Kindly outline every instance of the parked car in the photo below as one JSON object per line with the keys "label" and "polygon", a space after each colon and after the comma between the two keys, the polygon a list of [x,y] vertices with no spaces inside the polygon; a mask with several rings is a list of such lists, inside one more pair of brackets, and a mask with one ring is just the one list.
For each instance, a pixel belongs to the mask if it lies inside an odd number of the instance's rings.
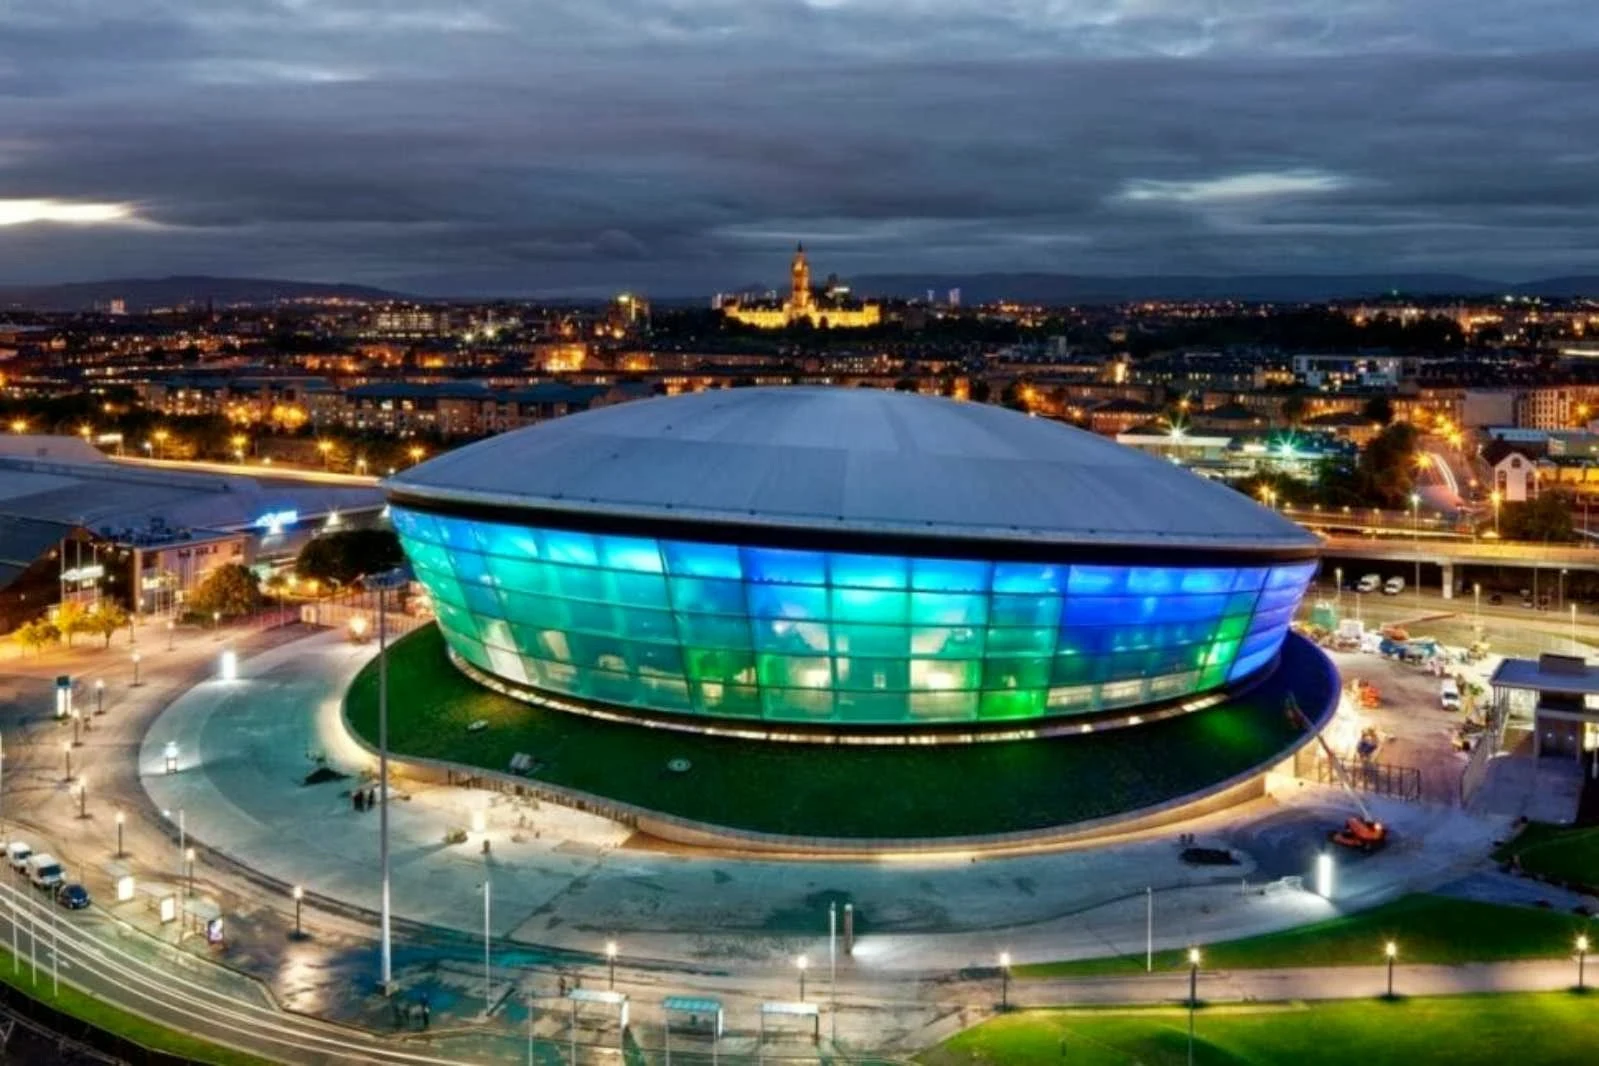
{"label": "parked car", "polygon": [[1493,606],[1503,605],[1503,596],[1498,593],[1492,593],[1488,598],[1488,603]]}
{"label": "parked car", "polygon": [[20,841],[11,841],[7,846],[6,852],[8,861],[14,871],[20,873],[26,872],[28,860],[33,853],[30,845]]}
{"label": "parked car", "polygon": [[1458,684],[1454,678],[1444,678],[1440,683],[1440,705],[1443,710],[1450,711],[1459,711],[1461,707],[1461,694]]}
{"label": "parked car", "polygon": [[26,866],[29,880],[37,888],[53,891],[64,882],[64,872],[58,860],[47,853],[37,853],[29,857]]}
{"label": "parked car", "polygon": [[1379,574],[1367,574],[1362,577],[1356,587],[1356,591],[1362,593],[1372,593],[1377,591],[1381,586],[1382,580]]}
{"label": "parked car", "polygon": [[70,910],[86,909],[92,902],[88,891],[82,884],[73,883],[60,885],[56,892],[56,900],[63,907]]}
{"label": "parked car", "polygon": [[1389,578],[1383,586],[1382,590],[1383,594],[1392,596],[1401,594],[1404,591],[1406,583],[1404,578],[1398,576]]}

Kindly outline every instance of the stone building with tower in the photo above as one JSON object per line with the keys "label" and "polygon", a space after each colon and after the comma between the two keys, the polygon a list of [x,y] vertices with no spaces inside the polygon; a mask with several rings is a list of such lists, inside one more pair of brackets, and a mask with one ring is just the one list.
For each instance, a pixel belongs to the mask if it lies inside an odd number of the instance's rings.
{"label": "stone building with tower", "polygon": [[832,275],[819,290],[812,286],[810,268],[803,245],[799,244],[790,267],[791,284],[787,298],[781,302],[750,300],[738,297],[718,297],[717,307],[731,320],[762,329],[782,329],[803,321],[818,329],[871,327],[882,322],[882,310],[879,304],[858,301],[851,296],[849,289]]}

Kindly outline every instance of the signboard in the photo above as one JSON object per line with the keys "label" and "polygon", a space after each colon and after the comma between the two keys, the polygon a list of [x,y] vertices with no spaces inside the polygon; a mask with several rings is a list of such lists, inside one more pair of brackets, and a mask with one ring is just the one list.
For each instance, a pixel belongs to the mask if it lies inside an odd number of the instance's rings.
{"label": "signboard", "polygon": [[253,524],[256,528],[265,529],[270,533],[278,533],[282,531],[283,527],[295,524],[299,519],[297,510],[290,509],[273,512],[269,512],[258,517]]}
{"label": "signboard", "polygon": [[92,565],[75,567],[62,572],[61,577],[62,582],[90,582],[98,580],[104,576],[105,568],[101,565]]}

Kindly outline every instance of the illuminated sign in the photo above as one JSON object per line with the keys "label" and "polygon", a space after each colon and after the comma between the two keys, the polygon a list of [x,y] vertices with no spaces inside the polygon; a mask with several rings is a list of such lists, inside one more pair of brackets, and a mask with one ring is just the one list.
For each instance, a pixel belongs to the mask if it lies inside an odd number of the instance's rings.
{"label": "illuminated sign", "polygon": [[65,582],[89,582],[97,580],[104,576],[105,570],[103,565],[93,565],[76,567],[63,571],[60,579]]}
{"label": "illuminated sign", "polygon": [[265,529],[274,534],[281,532],[283,527],[295,524],[299,518],[297,510],[285,510],[263,514],[252,523],[257,528]]}

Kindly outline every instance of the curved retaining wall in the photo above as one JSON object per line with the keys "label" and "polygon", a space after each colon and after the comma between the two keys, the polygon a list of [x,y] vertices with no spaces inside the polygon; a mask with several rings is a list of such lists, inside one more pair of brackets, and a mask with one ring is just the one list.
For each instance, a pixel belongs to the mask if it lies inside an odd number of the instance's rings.
{"label": "curved retaining wall", "polygon": [[[470,787],[486,787],[598,814],[665,841],[687,846],[809,858],[828,857],[843,859],[957,852],[1000,852],[1087,845],[1192,819],[1263,796],[1268,773],[1313,740],[1336,708],[1339,685],[1335,667],[1325,655],[1314,649],[1332,700],[1326,707],[1304,709],[1316,727],[1269,760],[1201,791],[1152,806],[1062,826],[974,836],[927,838],[878,838],[812,837],[758,832],[682,818],[578,790],[502,772],[438,759],[390,754],[391,772],[420,781]],[[339,722],[348,739],[376,760],[377,750],[349,726],[347,699],[340,701]],[[1305,639],[1291,633],[1289,640]]]}

